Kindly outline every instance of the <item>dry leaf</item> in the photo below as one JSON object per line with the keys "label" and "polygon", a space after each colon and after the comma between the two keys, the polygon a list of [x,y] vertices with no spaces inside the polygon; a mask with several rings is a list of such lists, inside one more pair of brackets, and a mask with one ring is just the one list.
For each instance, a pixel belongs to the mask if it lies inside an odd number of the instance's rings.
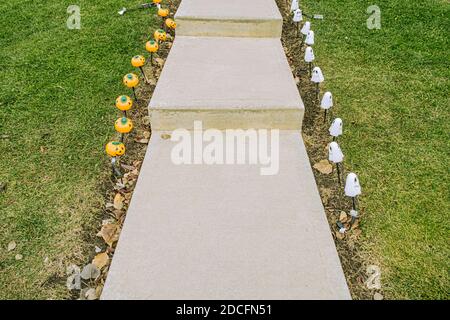
{"label": "dry leaf", "polygon": [[345,223],[347,220],[347,216],[346,212],[342,211],[341,212],[339,217],[339,221],[343,223]]}
{"label": "dry leaf", "polygon": [[110,246],[112,246],[114,242],[118,240],[120,229],[115,223],[111,223],[103,225],[100,231],[97,235],[102,237],[106,244]]}
{"label": "dry leaf", "polygon": [[149,140],[150,139],[142,138],[144,139],[139,139],[135,140],[136,142],[144,144],[148,144]]}
{"label": "dry leaf", "polygon": [[361,234],[362,233],[361,229],[357,229],[353,231],[353,236],[354,234],[355,238],[358,238]]}
{"label": "dry leaf", "polygon": [[161,58],[156,58],[155,61],[156,61],[158,65],[163,66],[165,62],[165,60]]}
{"label": "dry leaf", "polygon": [[330,174],[332,171],[332,166],[329,162],[328,160],[321,160],[313,166],[314,168],[323,174]]}
{"label": "dry leaf", "polygon": [[345,238],[345,234],[338,232],[340,231],[335,231],[336,238],[340,240],[343,240]]}
{"label": "dry leaf", "polygon": [[14,241],[12,241],[8,243],[7,250],[8,252],[14,250],[16,247],[16,242]]}
{"label": "dry leaf", "polygon": [[84,266],[84,267],[80,274],[81,278],[85,280],[94,279],[95,279],[100,275],[100,271],[96,266],[91,263]]}
{"label": "dry leaf", "polygon": [[120,164],[123,169],[130,171],[132,171],[136,169],[134,166],[132,166],[124,164]]}
{"label": "dry leaf", "polygon": [[145,138],[149,139],[151,134],[149,131],[144,131],[143,134],[144,138]]}
{"label": "dry leaf", "polygon": [[375,293],[373,297],[374,300],[382,300],[384,299],[383,295],[382,295],[379,293]]}
{"label": "dry leaf", "polygon": [[95,256],[92,262],[92,264],[98,268],[99,269],[101,269],[108,264],[109,260],[109,257],[107,253],[105,252],[101,253],[100,253]]}
{"label": "dry leaf", "polygon": [[123,207],[123,198],[121,194],[119,193],[117,193],[114,198],[114,208],[118,210],[121,210]]}

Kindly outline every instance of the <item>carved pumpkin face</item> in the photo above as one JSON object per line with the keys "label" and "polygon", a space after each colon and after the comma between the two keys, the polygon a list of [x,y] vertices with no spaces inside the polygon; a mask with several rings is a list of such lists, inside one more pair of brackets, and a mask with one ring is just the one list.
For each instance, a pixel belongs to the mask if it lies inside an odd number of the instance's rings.
{"label": "carved pumpkin face", "polygon": [[105,148],[107,154],[112,157],[121,156],[125,153],[125,146],[122,142],[116,141],[112,141],[108,143]]}
{"label": "carved pumpkin face", "polygon": [[165,16],[166,18],[169,14],[169,9],[167,9],[159,8],[158,11],[158,15],[164,18]]}
{"label": "carved pumpkin face", "polygon": [[115,121],[115,130],[120,133],[129,133],[133,128],[133,124],[131,120],[126,117],[121,117]]}
{"label": "carved pumpkin face", "polygon": [[147,51],[152,53],[157,52],[159,48],[158,44],[155,40],[151,40],[147,42],[146,43],[146,49]]}
{"label": "carved pumpkin face", "polygon": [[165,23],[168,28],[175,29],[177,25],[175,21],[169,18],[165,20]]}
{"label": "carved pumpkin face", "polygon": [[160,41],[165,41],[167,37],[166,32],[164,30],[160,29],[159,29],[155,31],[154,36],[155,40]]}
{"label": "carved pumpkin face", "polygon": [[126,111],[132,108],[132,102],[131,98],[125,95],[121,95],[123,96],[119,96],[116,100],[116,102],[115,104],[118,109],[122,111]]}
{"label": "carved pumpkin face", "polygon": [[137,67],[142,67],[145,63],[145,58],[143,56],[139,55],[132,57],[131,62],[132,66]]}
{"label": "carved pumpkin face", "polygon": [[123,82],[128,88],[132,88],[137,86],[139,82],[139,81],[138,77],[134,74],[133,73],[129,73],[123,77]]}

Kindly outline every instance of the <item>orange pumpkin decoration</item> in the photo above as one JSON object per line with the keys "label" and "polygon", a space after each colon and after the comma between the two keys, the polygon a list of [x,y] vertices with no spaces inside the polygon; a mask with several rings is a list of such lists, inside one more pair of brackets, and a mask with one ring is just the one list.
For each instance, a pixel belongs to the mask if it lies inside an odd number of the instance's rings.
{"label": "orange pumpkin decoration", "polygon": [[144,57],[140,55],[135,55],[131,60],[131,62],[132,66],[137,67],[142,67],[145,63],[145,59]]}
{"label": "orange pumpkin decoration", "polygon": [[139,83],[139,80],[137,76],[133,73],[128,73],[130,74],[126,74],[123,78],[123,82],[128,88],[132,88],[136,87]]}
{"label": "orange pumpkin decoration", "polygon": [[159,29],[155,31],[154,36],[155,40],[160,41],[165,41],[167,37],[167,35],[165,31],[161,29]]}
{"label": "orange pumpkin decoration", "polygon": [[153,3],[157,4],[161,3],[161,0],[153,0]]}
{"label": "orange pumpkin decoration", "polygon": [[165,23],[167,27],[172,29],[176,29],[177,24],[176,23],[173,19],[172,19],[169,18],[165,20]]}
{"label": "orange pumpkin decoration", "polygon": [[169,9],[167,9],[159,8],[158,11],[158,15],[163,18],[167,17],[169,14]]}
{"label": "orange pumpkin decoration", "polygon": [[133,124],[131,120],[129,118],[125,117],[121,117],[115,121],[115,125],[114,126],[116,131],[123,134],[125,133],[129,133],[133,128]]}
{"label": "orange pumpkin decoration", "polygon": [[105,148],[107,154],[112,157],[121,156],[125,153],[125,146],[122,142],[116,141],[112,141],[108,143]]}
{"label": "orange pumpkin decoration", "polygon": [[159,47],[157,41],[153,40],[149,40],[151,41],[146,42],[146,50],[151,53],[154,53],[158,51]]}
{"label": "orange pumpkin decoration", "polygon": [[132,102],[131,98],[125,95],[121,95],[123,96],[119,96],[116,100],[116,102],[115,104],[118,109],[122,111],[126,111],[132,108]]}

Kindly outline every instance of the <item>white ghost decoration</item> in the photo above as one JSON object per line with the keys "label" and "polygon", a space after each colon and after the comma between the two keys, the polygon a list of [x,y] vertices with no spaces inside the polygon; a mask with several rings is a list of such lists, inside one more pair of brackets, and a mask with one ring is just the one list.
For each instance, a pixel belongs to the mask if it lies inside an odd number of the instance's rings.
{"label": "white ghost decoration", "polygon": [[338,118],[334,119],[329,129],[330,136],[337,137],[341,135],[342,135],[343,129],[343,122],[341,118]]}
{"label": "white ghost decoration", "polygon": [[298,9],[294,11],[293,22],[299,22],[303,20],[302,14],[302,10]]}
{"label": "white ghost decoration", "polygon": [[298,0],[292,0],[291,5],[291,12],[295,11],[295,10],[299,9],[299,4]]}
{"label": "white ghost decoration", "polygon": [[303,26],[300,32],[304,35],[306,36],[309,33],[310,29],[310,22],[308,21],[306,21]]}
{"label": "white ghost decoration", "polygon": [[324,77],[320,68],[321,67],[314,67],[312,74],[311,81],[315,83],[320,83],[324,81]]}
{"label": "white ghost decoration", "polygon": [[350,173],[347,175],[345,187],[344,192],[345,190],[345,195],[349,197],[355,197],[361,194],[361,188],[357,175],[354,173]]}
{"label": "white ghost decoration", "polygon": [[312,30],[310,30],[307,35],[305,41],[306,44],[312,46],[310,45],[314,45],[314,31]]}
{"label": "white ghost decoration", "polygon": [[338,144],[334,141],[330,143],[329,148],[329,161],[333,162],[334,163],[340,163],[343,161],[344,157],[344,156]]}
{"label": "white ghost decoration", "polygon": [[329,92],[325,92],[321,101],[321,103],[320,107],[323,109],[330,109],[333,105],[333,100],[332,93],[328,91]]}
{"label": "white ghost decoration", "polygon": [[314,53],[312,47],[308,46],[305,50],[304,61],[308,63],[311,63],[315,58]]}

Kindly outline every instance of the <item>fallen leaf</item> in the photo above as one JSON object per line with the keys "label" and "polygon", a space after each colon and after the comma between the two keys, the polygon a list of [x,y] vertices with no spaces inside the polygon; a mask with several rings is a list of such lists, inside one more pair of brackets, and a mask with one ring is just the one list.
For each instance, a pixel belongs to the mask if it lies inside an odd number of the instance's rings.
{"label": "fallen leaf", "polygon": [[156,58],[155,61],[156,61],[158,65],[163,66],[165,62],[165,60],[161,58]]}
{"label": "fallen leaf", "polygon": [[134,140],[137,142],[143,144],[148,144],[149,140],[150,139],[142,138],[144,139],[140,139]]}
{"label": "fallen leaf", "polygon": [[347,220],[347,215],[345,211],[341,211],[339,218],[339,221],[343,223],[345,223]]}
{"label": "fallen leaf", "polygon": [[118,210],[121,210],[123,207],[123,198],[121,194],[119,193],[117,193],[114,198],[114,208]]}
{"label": "fallen leaf", "polygon": [[94,288],[90,288],[85,292],[85,296],[87,300],[96,300],[98,297],[96,293],[96,290]]}
{"label": "fallen leaf", "polygon": [[145,138],[149,139],[151,134],[149,131],[144,131],[143,134],[144,138]]}
{"label": "fallen leaf", "polygon": [[343,240],[345,238],[345,234],[338,232],[340,231],[335,231],[336,238],[340,240]]}
{"label": "fallen leaf", "polygon": [[14,250],[16,247],[16,242],[14,241],[12,241],[8,243],[7,250],[8,252]]}
{"label": "fallen leaf", "polygon": [[132,166],[124,164],[120,164],[123,169],[130,171],[132,171],[136,169],[134,166]]}
{"label": "fallen leaf", "polygon": [[16,260],[22,260],[23,256],[24,255],[18,254],[16,254],[15,257]]}
{"label": "fallen leaf", "polygon": [[359,227],[359,220],[355,220],[352,225],[351,228],[353,230]]}
{"label": "fallen leaf", "polygon": [[330,174],[332,171],[332,166],[329,162],[328,160],[321,160],[313,166],[313,167],[321,173],[324,174]]}
{"label": "fallen leaf", "polygon": [[362,233],[361,229],[357,229],[353,231],[353,236],[354,234],[355,238],[358,238]]}
{"label": "fallen leaf", "polygon": [[98,285],[96,288],[95,292],[96,291],[97,298],[98,297],[100,297],[103,289],[103,285]]}
{"label": "fallen leaf", "polygon": [[110,246],[112,246],[114,242],[118,240],[120,229],[115,223],[111,223],[109,224],[103,225],[100,231],[97,235],[102,237],[106,244]]}
{"label": "fallen leaf", "polygon": [[85,279],[83,280],[95,279],[100,275],[100,271],[96,266],[91,263],[90,263],[85,266],[84,267],[80,274],[81,278]]}
{"label": "fallen leaf", "polygon": [[108,264],[109,260],[109,257],[107,253],[105,252],[101,253],[100,253],[95,256],[92,262],[92,264],[98,268],[99,269],[101,269]]}

